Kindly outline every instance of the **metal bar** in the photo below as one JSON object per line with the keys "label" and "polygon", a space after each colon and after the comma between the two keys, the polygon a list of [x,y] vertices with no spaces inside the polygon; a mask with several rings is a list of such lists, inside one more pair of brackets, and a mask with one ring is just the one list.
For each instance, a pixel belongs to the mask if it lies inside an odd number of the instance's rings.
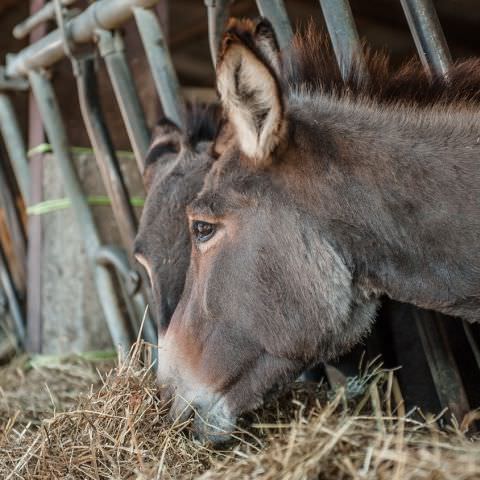
{"label": "metal bar", "polygon": [[456,362],[449,344],[445,329],[441,322],[445,320],[443,316],[433,312],[419,310],[415,308],[415,319],[427,359],[437,393],[440,401],[443,406],[447,406],[454,415],[460,422],[470,410],[468,400]]}
{"label": "metal bar", "polygon": [[30,186],[30,174],[26,152],[26,148],[10,98],[6,95],[0,92],[0,128],[9,157],[21,192],[25,202],[28,203]]}
{"label": "metal bar", "polygon": [[[18,91],[28,91],[29,87],[28,81],[23,78],[11,78],[6,75],[6,69],[4,66],[0,66],[0,91],[11,91],[9,90]],[[11,54],[6,54],[8,58]]]}
{"label": "metal bar", "polygon": [[4,219],[8,233],[7,239],[13,253],[13,258],[9,258],[9,262],[10,270],[17,286],[18,291],[22,292],[22,297],[25,292],[26,274],[26,257],[27,247],[24,226],[16,201],[15,194],[10,187],[7,177],[0,161],[0,209],[2,209],[4,214]]}
{"label": "metal bar", "polygon": [[217,61],[218,51],[223,33],[229,14],[232,0],[205,0],[205,4],[207,8],[208,28],[209,46],[214,67]]}
{"label": "metal bar", "polygon": [[179,126],[183,125],[181,104],[182,105],[179,86],[175,71],[170,56],[166,42],[154,11],[141,8],[133,8],[135,19],[145,50],[157,91],[161,100],[163,111],[168,118]]}
{"label": "metal bar", "polygon": [[284,49],[289,46],[293,36],[293,31],[283,1],[279,0],[274,1],[270,0],[256,0],[257,6],[262,16],[266,17],[272,24],[279,43],[280,49]]}
{"label": "metal bar", "polygon": [[426,70],[442,76],[446,76],[450,67],[452,62],[452,58],[442,29],[432,0],[400,0],[408,22],[418,52],[422,62]]}
{"label": "metal bar", "polygon": [[[71,42],[81,44],[93,41],[96,29],[112,30],[126,22],[132,15],[132,7],[139,7],[148,8],[154,6],[159,0],[100,0],[93,3],[80,14],[66,23],[65,27]],[[28,75],[29,70],[49,67],[65,56],[62,33],[57,29],[12,57],[7,66],[7,76],[14,77]]]}
{"label": "metal bar", "polygon": [[135,157],[140,173],[143,174],[145,157],[150,143],[150,134],[146,124],[144,113],[137,92],[124,52],[124,47],[122,39],[118,32],[114,34],[104,30],[97,31],[100,54],[105,62],[107,69],[127,132]]}
{"label": "metal bar", "polygon": [[[123,244],[128,252],[132,252],[137,229],[137,220],[129,199],[129,195],[114,148],[100,105],[93,57],[88,56],[81,59],[73,59],[74,69],[82,115],[100,172],[104,184],[111,202],[114,216],[119,229]],[[124,283],[129,276],[138,274],[129,267],[127,256],[120,256],[118,249],[101,247],[96,253],[96,264],[114,267]],[[143,316],[146,307],[146,303],[141,294],[130,292],[135,306],[136,318],[140,320]],[[144,332],[148,341],[155,343],[156,339],[155,329],[149,316],[145,323]],[[99,261],[99,253],[104,252],[103,261],[107,252],[111,261],[106,263]],[[130,303],[130,297],[126,294],[125,301]]]}
{"label": "metal bar", "polygon": [[0,244],[0,282],[8,301],[9,310],[13,319],[17,335],[19,346],[25,346],[25,321],[23,313],[12,278],[8,269],[4,253]]}
{"label": "metal bar", "polygon": [[351,73],[352,61],[365,78],[368,75],[361,44],[349,2],[348,0],[319,0],[329,34],[341,73],[343,79],[347,79]]}
{"label": "metal bar", "polygon": [[93,273],[97,291],[113,341],[116,347],[126,352],[129,347],[131,338],[117,299],[114,284],[108,270],[104,267],[97,264],[95,260],[97,252],[101,245],[99,236],[90,210],[76,173],[72,165],[67,139],[57,100],[51,83],[42,72],[30,71],[29,76],[31,88],[37,102],[52,149],[63,179],[66,193],[71,202],[78,225],[81,230],[87,256]]}
{"label": "metal bar", "polygon": [[[23,21],[14,27],[13,32],[13,36],[18,39],[21,39],[25,37],[34,29],[42,23],[49,21],[55,17],[55,7],[54,2],[50,2],[35,12]],[[61,4],[64,6],[70,6],[78,0],[62,0]]]}
{"label": "metal bar", "polygon": [[475,359],[477,366],[480,372],[480,349],[475,339],[474,335],[472,331],[472,327],[467,321],[463,320],[463,325],[465,334],[468,342],[472,350],[473,355]]}
{"label": "metal bar", "polygon": [[101,110],[99,98],[93,56],[73,61],[75,65],[74,71],[76,80],[81,112],[102,179],[112,204],[113,213],[120,232],[123,243],[131,252],[137,229],[137,222],[133,208],[130,203],[128,190],[122,175],[116,153]]}
{"label": "metal bar", "polygon": [[[129,264],[127,254],[123,250],[116,246],[102,246],[97,253],[96,262],[109,268],[119,277],[126,305],[130,314],[130,318],[139,322],[145,314],[146,310],[146,304],[144,296],[137,288],[141,285],[146,293],[146,297],[150,298],[150,292],[146,286],[148,285],[148,279],[145,274],[132,270]],[[149,342],[155,345],[157,342],[157,329],[151,316],[147,311],[143,331],[143,337]],[[134,331],[138,332],[139,323],[133,323]]]}

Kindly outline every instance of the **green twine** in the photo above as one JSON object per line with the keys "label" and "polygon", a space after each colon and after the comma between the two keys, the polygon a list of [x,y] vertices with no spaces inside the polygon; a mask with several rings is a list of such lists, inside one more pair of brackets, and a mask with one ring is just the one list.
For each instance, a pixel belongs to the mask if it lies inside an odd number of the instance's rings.
{"label": "green twine", "polygon": [[[26,210],[28,215],[41,215],[69,208],[72,204],[68,198],[60,198],[58,199],[46,200],[30,206]],[[54,151],[50,143],[42,143],[30,149],[27,153],[28,158],[38,154],[52,153]],[[107,206],[111,205],[110,199],[106,196],[88,196],[87,201],[90,205],[103,206]],[[93,155],[94,153],[91,148],[74,146],[69,149],[72,154],[86,154]],[[144,199],[139,197],[132,197],[130,200],[130,204],[135,207],[140,207],[144,206]],[[134,154],[129,151],[120,150],[115,152],[119,158],[120,157],[134,159]]]}
{"label": "green twine", "polygon": [[[71,201],[67,198],[46,200],[30,206],[26,210],[28,215],[41,215],[65,209],[69,208],[71,205]],[[106,196],[88,196],[87,201],[90,205],[101,206],[107,206],[111,205],[110,199]],[[144,206],[145,200],[140,197],[130,197],[130,204],[135,207],[140,207]]]}
{"label": "green twine", "polygon": [[[27,155],[28,158],[38,154],[52,153],[53,151],[51,144],[46,143],[42,143],[28,150]],[[69,149],[71,153],[76,154],[86,154],[93,155],[94,153],[91,148],[74,146]],[[118,150],[116,152],[117,156],[125,158],[134,159],[134,154],[130,151]]]}

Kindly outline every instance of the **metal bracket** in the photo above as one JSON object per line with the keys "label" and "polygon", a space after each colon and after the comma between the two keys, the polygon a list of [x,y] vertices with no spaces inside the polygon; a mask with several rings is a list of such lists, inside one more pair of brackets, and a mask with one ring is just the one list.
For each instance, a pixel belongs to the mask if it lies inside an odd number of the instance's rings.
{"label": "metal bracket", "polygon": [[[12,33],[15,38],[20,39],[24,38],[28,35],[39,25],[55,18],[55,6],[54,2],[50,2],[28,17],[20,23],[15,26]],[[70,10],[65,14],[68,19],[80,12],[79,8],[78,9]],[[62,0],[61,3],[63,7],[65,7],[73,4],[78,0]]]}
{"label": "metal bracket", "polygon": [[115,270],[123,280],[128,294],[132,296],[136,294],[139,290],[141,285],[141,278],[138,272],[130,268],[128,256],[122,248],[114,245],[104,245],[98,249],[95,260],[97,264],[107,267],[113,267]]}
{"label": "metal bracket", "polygon": [[73,41],[71,33],[71,27],[72,23],[68,21],[74,17],[71,11],[64,7],[64,0],[52,0],[55,10],[54,10],[56,22],[59,30],[65,55],[71,60],[74,75],[78,74],[81,68],[80,61],[89,58],[95,58],[95,51],[92,44],[88,43],[85,48],[79,49],[78,45]]}
{"label": "metal bracket", "polygon": [[7,76],[6,71],[6,67],[0,65],[0,91],[8,90],[21,91],[25,91],[29,89],[29,84],[27,80],[23,78],[11,78]]}
{"label": "metal bracket", "polygon": [[120,35],[118,31],[112,32],[101,29],[95,29],[95,35],[100,54],[103,57],[119,52],[125,52],[125,47],[122,36]]}

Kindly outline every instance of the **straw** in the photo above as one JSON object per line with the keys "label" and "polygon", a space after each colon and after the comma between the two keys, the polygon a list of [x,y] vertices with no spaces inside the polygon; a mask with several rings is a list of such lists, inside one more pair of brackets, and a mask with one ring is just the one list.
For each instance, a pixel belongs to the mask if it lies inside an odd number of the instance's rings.
{"label": "straw", "polygon": [[394,372],[382,369],[378,362],[366,366],[357,378],[349,379],[346,386],[331,392],[322,384],[295,382],[277,397],[269,399],[262,408],[241,418],[232,444],[222,450],[213,450],[194,441],[190,421],[168,423],[167,416],[169,405],[158,400],[154,374],[148,362],[150,346],[140,342],[131,349],[130,356],[112,369],[104,358],[97,361],[88,356],[59,358],[32,362],[18,359],[8,367],[0,370],[0,478],[17,478],[41,480],[55,478],[82,479],[256,479],[406,479],[480,479],[480,441],[469,430],[478,416],[477,412],[443,430],[438,427],[439,417],[418,415],[416,409],[407,414]]}

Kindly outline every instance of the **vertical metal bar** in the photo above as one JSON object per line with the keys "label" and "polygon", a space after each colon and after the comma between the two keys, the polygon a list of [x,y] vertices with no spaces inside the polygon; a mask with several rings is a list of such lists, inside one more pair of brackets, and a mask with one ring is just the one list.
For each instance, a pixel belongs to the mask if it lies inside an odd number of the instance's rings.
{"label": "vertical metal bar", "polygon": [[105,62],[107,69],[129,138],[140,173],[143,173],[145,157],[149,146],[150,136],[145,120],[143,110],[137,92],[124,52],[124,45],[121,37],[118,33],[112,34],[110,31],[100,30],[97,33],[99,41],[99,51]]}
{"label": "vertical metal bar", "polygon": [[232,0],[205,0],[205,4],[207,8],[208,27],[209,45],[213,64],[215,67],[217,60],[218,50],[226,23],[229,15],[230,7]]}
{"label": "vertical metal bar", "polygon": [[361,72],[362,76],[367,76],[368,74],[364,59],[361,43],[359,39],[358,32],[354,20],[350,5],[348,0],[320,0],[320,3],[330,37],[341,73],[343,79],[347,79],[351,73],[352,62],[355,62],[356,67]]}
{"label": "vertical metal bar", "polygon": [[471,325],[467,322],[468,321],[463,320],[463,325],[465,334],[468,342],[472,350],[473,355],[475,359],[477,366],[480,372],[480,349],[477,343],[473,334]]}
{"label": "vertical metal bar", "polygon": [[442,325],[443,317],[435,312],[427,312],[416,309],[414,309],[416,322],[437,393],[442,406],[448,406],[450,410],[455,416],[460,422],[470,409],[467,397],[457,365],[448,341],[444,326]]}
{"label": "vertical metal bar", "polygon": [[16,117],[10,98],[6,95],[0,92],[0,128],[9,157],[21,192],[25,202],[28,204],[30,184],[30,174],[26,152],[26,148]]}
{"label": "vertical metal bar", "polygon": [[37,102],[52,149],[63,179],[66,193],[70,200],[84,241],[86,253],[92,269],[97,291],[114,344],[125,352],[128,351],[130,343],[130,335],[117,300],[115,289],[111,276],[105,267],[97,265],[95,261],[96,254],[100,246],[100,239],[94,223],[93,218],[76,173],[72,165],[67,138],[57,101],[51,83],[43,73],[32,71],[28,73],[33,94]]}
{"label": "vertical metal bar", "polygon": [[120,232],[123,244],[131,251],[136,234],[137,222],[133,208],[130,203],[128,190],[122,175],[116,153],[101,110],[99,98],[93,57],[74,60],[75,67],[74,71],[76,80],[81,112],[100,172],[104,184],[112,204],[113,213]]}
{"label": "vertical metal bar", "polygon": [[289,47],[293,34],[292,28],[283,1],[279,0],[274,1],[270,0],[256,0],[257,6],[262,16],[266,17],[272,24],[279,43],[280,50]]}
{"label": "vertical metal bar", "polygon": [[7,298],[10,312],[15,325],[15,327],[20,346],[25,345],[25,322],[22,310],[12,278],[8,269],[7,264],[2,247],[0,246],[0,282]]}
{"label": "vertical metal bar", "polygon": [[133,11],[136,22],[145,50],[152,73],[156,88],[161,100],[162,106],[165,114],[168,118],[179,126],[183,126],[180,90],[178,82],[165,39],[162,32],[156,16],[154,12],[140,7],[134,7]]}
{"label": "vertical metal bar", "polygon": [[418,52],[422,62],[426,70],[442,76],[446,76],[450,67],[452,62],[452,58],[442,29],[432,0],[400,0],[403,8]]}
{"label": "vertical metal bar", "polygon": [[[137,229],[137,220],[129,199],[129,193],[122,174],[108,129],[106,125],[100,105],[93,57],[88,56],[81,59],[74,60],[74,71],[77,84],[81,112],[100,172],[109,197],[111,201],[115,220],[118,225],[123,244],[130,254],[133,250],[133,244]],[[145,310],[146,304],[140,293],[132,298],[137,311],[137,318],[141,319]],[[154,343],[156,339],[155,330],[149,317],[145,325],[145,333],[148,340]],[[125,301],[129,301],[128,294]]]}
{"label": "vertical metal bar", "polygon": [[26,256],[27,248],[26,239],[23,222],[17,207],[15,195],[10,186],[0,161],[0,209],[2,209],[4,214],[4,219],[8,230],[8,234],[11,244],[12,251],[14,252],[14,258],[10,262],[10,269],[16,282],[18,288],[20,292],[25,293],[26,272]]}

